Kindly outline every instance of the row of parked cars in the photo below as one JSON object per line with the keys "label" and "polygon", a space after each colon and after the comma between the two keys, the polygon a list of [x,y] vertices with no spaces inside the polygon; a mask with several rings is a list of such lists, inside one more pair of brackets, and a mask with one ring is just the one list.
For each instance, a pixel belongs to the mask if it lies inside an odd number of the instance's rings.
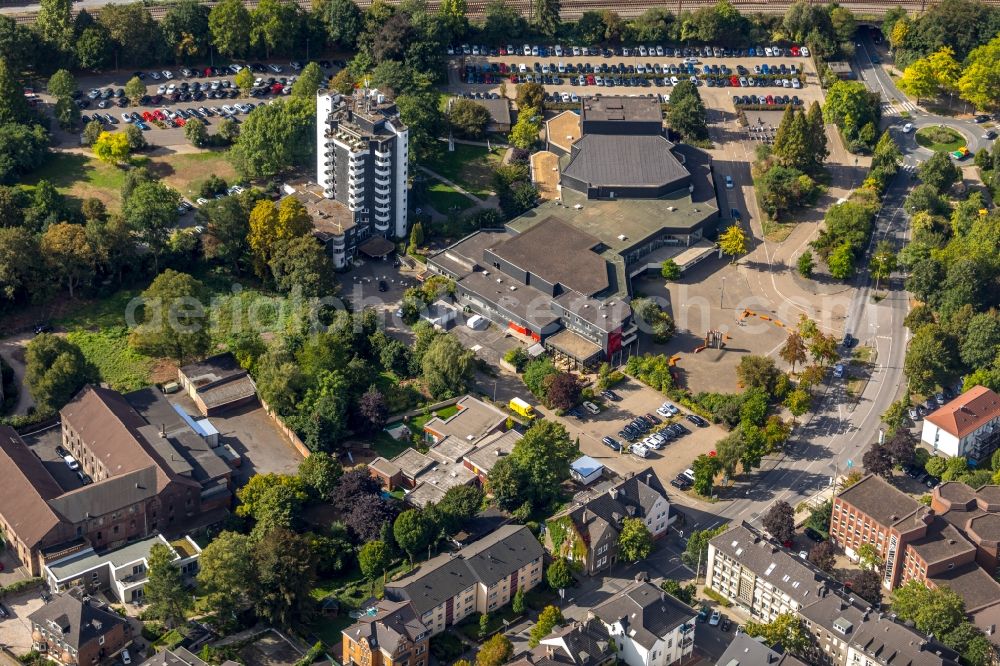
{"label": "row of parked cars", "polygon": [[911,420],[915,422],[942,406],[948,401],[956,397],[962,392],[963,382],[959,382],[954,386],[946,387],[937,393],[932,397],[927,398],[924,403],[909,407],[908,414]]}
{"label": "row of parked cars", "polygon": [[533,45],[525,44],[519,48],[512,45],[489,47],[491,46],[462,44],[463,45],[449,45],[446,50],[448,55],[474,55],[495,57],[513,55],[544,57],[584,56],[609,58],[613,56],[630,57],[651,57],[655,56],[678,57],[712,57],[716,58],[743,57],[807,57],[811,54],[807,46],[789,45],[759,46],[747,48],[731,48],[715,46],[703,46],[675,47],[659,45],[620,46],[616,47],[545,45]]}
{"label": "row of parked cars", "polygon": [[[733,96],[732,99],[734,106],[767,105],[788,105],[799,106],[803,105],[803,101],[797,96],[779,95],[745,95],[743,96]],[[755,131],[751,125],[750,132]]]}

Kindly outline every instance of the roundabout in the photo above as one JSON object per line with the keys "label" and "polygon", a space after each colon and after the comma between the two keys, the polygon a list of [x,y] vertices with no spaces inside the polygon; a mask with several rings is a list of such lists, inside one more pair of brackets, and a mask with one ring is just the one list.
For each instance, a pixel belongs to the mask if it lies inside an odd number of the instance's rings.
{"label": "roundabout", "polygon": [[967,145],[966,137],[959,131],[951,127],[943,125],[929,125],[918,128],[915,133],[915,140],[920,147],[937,152],[952,152]]}

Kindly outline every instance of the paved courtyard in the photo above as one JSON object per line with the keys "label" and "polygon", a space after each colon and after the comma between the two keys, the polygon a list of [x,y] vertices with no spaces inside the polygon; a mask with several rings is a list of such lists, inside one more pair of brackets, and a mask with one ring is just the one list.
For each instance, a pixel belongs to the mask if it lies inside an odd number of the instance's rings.
{"label": "paved courtyard", "polygon": [[32,648],[31,629],[28,617],[43,605],[39,590],[35,589],[6,597],[2,602],[5,608],[11,613],[11,617],[0,621],[0,644],[4,644],[13,652],[18,655],[29,652]]}

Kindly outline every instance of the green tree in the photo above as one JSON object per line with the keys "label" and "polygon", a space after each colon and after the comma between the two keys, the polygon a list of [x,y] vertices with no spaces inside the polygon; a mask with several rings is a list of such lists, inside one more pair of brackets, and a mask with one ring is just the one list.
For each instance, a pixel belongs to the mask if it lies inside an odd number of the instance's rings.
{"label": "green tree", "polygon": [[546,579],[549,587],[555,590],[562,589],[566,589],[575,585],[575,580],[573,576],[571,566],[566,558],[557,558],[546,568]]}
{"label": "green tree", "polygon": [[728,525],[723,524],[713,529],[699,530],[693,530],[690,535],[681,558],[685,565],[689,567],[697,567],[699,563],[707,564],[707,558],[709,542],[717,536],[727,531]]}
{"label": "green tree", "polygon": [[912,620],[919,631],[937,636],[943,636],[963,622],[965,618],[963,599],[959,595],[946,586],[930,589],[920,581],[912,580],[892,592],[892,609],[901,620]]}
{"label": "green tree", "polygon": [[204,356],[212,346],[205,319],[204,304],[207,300],[204,284],[189,275],[168,269],[156,277],[150,285],[142,294],[142,312],[140,321],[130,334],[130,345],[142,353],[157,357],[167,357],[180,362]]}
{"label": "green tree", "polygon": [[186,139],[195,147],[202,148],[208,144],[209,140],[209,135],[205,123],[195,118],[187,121],[184,127],[184,134]]}
{"label": "green tree", "polygon": [[[437,94],[429,92],[415,92],[399,95],[396,99],[396,103],[401,119],[407,126],[409,130],[410,146],[410,155],[415,162],[428,162],[440,154],[441,146],[437,139],[441,132],[443,116],[438,109],[437,102]],[[407,75],[410,81],[414,77]]]}
{"label": "green tree", "polygon": [[675,281],[680,279],[682,272],[680,266],[672,259],[668,258],[661,263],[661,276],[668,281]]}
{"label": "green tree", "polygon": [[482,644],[476,656],[476,666],[501,666],[509,661],[513,655],[513,646],[510,640],[502,633],[497,633]]}
{"label": "green tree", "polygon": [[511,609],[514,614],[518,616],[522,615],[525,611],[526,607],[524,588],[520,587],[519,586],[513,597],[511,604]]}
{"label": "green tree", "polygon": [[210,35],[208,18],[210,9],[194,0],[182,0],[169,8],[161,23],[164,41],[172,54],[178,61],[189,62],[206,55],[209,50]]}
{"label": "green tree", "polygon": [[282,627],[290,627],[301,621],[308,611],[312,601],[310,593],[315,583],[315,558],[307,538],[289,530],[277,528],[261,536],[254,548],[254,559],[256,566],[256,584],[254,596],[256,611],[259,616]]}
{"label": "green tree", "polygon": [[251,19],[250,14],[243,3],[239,0],[223,0],[210,10],[208,21],[213,44],[222,56],[239,57],[245,53],[251,41]]}
{"label": "green tree", "polygon": [[131,77],[125,85],[125,95],[133,106],[138,106],[140,103],[142,98],[147,94],[145,83],[136,76]]}
{"label": "green tree", "polygon": [[87,238],[84,227],[76,224],[58,223],[48,227],[42,237],[40,247],[51,274],[67,285],[70,298],[74,297],[75,288],[82,283],[90,280],[94,276],[96,259],[95,251]]}
{"label": "green tree", "polygon": [[[285,171],[296,165],[302,165],[312,158],[310,139],[315,131],[315,102],[304,98],[291,98],[260,106],[243,121],[231,155],[234,165],[240,174],[248,178],[269,178]],[[220,4],[213,8],[213,12],[224,5]]]}
{"label": "green tree", "polygon": [[292,96],[307,98],[311,100],[315,98],[317,91],[324,87],[326,79],[325,75],[316,62],[309,62],[300,72],[297,80],[293,83],[292,90]]}
{"label": "green tree", "polygon": [[555,35],[560,25],[560,0],[532,0],[532,22],[538,32],[547,36],[551,36]]}
{"label": "green tree", "polygon": [[98,120],[92,120],[85,125],[82,135],[83,141],[84,144],[93,146],[104,131],[102,122]]}
{"label": "green tree", "polygon": [[904,361],[904,368],[911,391],[925,394],[932,393],[936,386],[944,385],[948,380],[952,363],[953,342],[935,325],[927,325],[918,329],[914,334],[909,344]]}
{"label": "green tree", "polygon": [[374,583],[378,576],[384,575],[391,562],[390,554],[386,545],[383,541],[377,540],[370,541],[362,545],[358,552],[358,560],[363,576]]}
{"label": "green tree", "polygon": [[458,136],[470,139],[479,139],[485,135],[486,128],[490,121],[489,110],[471,99],[454,99],[449,108],[447,117],[450,125]]}
{"label": "green tree", "polygon": [[695,459],[692,464],[692,468],[695,478],[693,484],[693,489],[700,495],[707,497],[711,495],[713,490],[715,476],[720,470],[720,462],[717,457],[712,457],[702,454]]}
{"label": "green tree", "polygon": [[915,97],[918,104],[921,98],[929,98],[937,95],[939,91],[938,79],[929,60],[925,58],[914,62],[903,71],[903,75],[898,79],[897,84],[900,90],[909,95]]}
{"label": "green tree", "polygon": [[274,282],[280,292],[289,293],[296,287],[300,288],[303,295],[311,297],[318,297],[332,289],[333,266],[329,256],[319,242],[311,234],[288,239],[284,239],[276,242],[273,247],[273,255],[269,263]]}
{"label": "green tree", "polygon": [[629,562],[635,562],[645,559],[651,553],[653,545],[651,533],[640,518],[624,518],[618,540],[620,558]]}
{"label": "green tree", "polygon": [[720,234],[718,244],[723,253],[729,255],[733,258],[733,263],[735,263],[737,257],[747,253],[747,235],[739,224],[733,224]]}
{"label": "green tree", "polygon": [[474,353],[464,348],[453,336],[442,335],[434,339],[423,356],[421,365],[424,379],[431,394],[438,398],[450,397],[464,393],[474,370]]}
{"label": "green tree", "polygon": [[561,611],[555,606],[549,605],[544,608],[539,615],[537,622],[531,629],[529,633],[529,647],[535,647],[558,625],[564,621]]}
{"label": "green tree", "polygon": [[327,32],[330,42],[346,50],[352,50],[362,32],[362,14],[356,4],[350,0],[330,0],[314,5],[315,10]]}
{"label": "green tree", "polygon": [[244,96],[248,96],[254,84],[254,76],[252,71],[248,67],[244,67],[234,76],[234,83]]}
{"label": "green tree", "polygon": [[511,144],[518,148],[526,149],[530,149],[538,142],[541,125],[542,116],[538,108],[532,107],[521,108],[518,113],[518,118],[511,130],[509,138]]}
{"label": "green tree", "polygon": [[13,301],[27,296],[29,292],[37,293],[45,271],[37,237],[22,226],[8,227],[0,226],[0,296],[8,301]]}
{"label": "green tree", "polygon": [[943,152],[936,152],[919,166],[918,173],[921,182],[932,186],[940,194],[946,192],[953,184],[961,179],[961,171],[948,154]]}
{"label": "green tree", "polygon": [[564,426],[556,422],[545,420],[538,420],[527,430],[522,438],[515,444],[510,458],[522,472],[524,480],[527,484],[528,496],[521,499],[533,499],[536,505],[542,505],[554,498],[559,490],[560,484],[569,477],[570,463],[579,453],[578,447],[571,441]]}
{"label": "green tree", "polygon": [[897,251],[888,240],[882,240],[877,244],[871,260],[871,274],[879,280],[887,279],[896,268]]}
{"label": "green tree", "polygon": [[191,606],[192,598],[186,587],[181,570],[172,563],[175,555],[171,549],[160,543],[153,545],[149,553],[147,581],[144,587],[144,594],[152,616],[164,622],[169,627],[176,626],[184,621],[185,611]]}
{"label": "green tree", "polygon": [[[837,81],[829,88],[823,110],[823,116],[826,122],[836,124],[845,135],[849,142],[862,142],[862,129],[868,126],[874,127],[879,119],[881,107],[881,99],[878,93],[869,91],[861,81]],[[877,136],[873,135],[865,147],[870,148],[874,146]]]}
{"label": "green tree", "polygon": [[762,637],[767,645],[781,644],[787,650],[800,656],[807,652],[811,644],[811,635],[796,615],[792,613],[783,613],[769,623],[764,624],[751,621],[746,623],[744,630],[747,635],[753,637]]}
{"label": "green tree", "polygon": [[831,276],[837,279],[847,280],[855,274],[855,263],[854,252],[850,245],[845,243],[837,247],[829,256],[827,260]]}
{"label": "green tree", "polygon": [[319,501],[327,501],[343,472],[343,468],[336,458],[324,452],[315,452],[300,462],[298,469],[298,476],[313,498]]}
{"label": "green tree", "polygon": [[778,501],[771,505],[767,512],[762,519],[762,524],[765,530],[776,540],[783,543],[792,540],[794,536],[794,511],[788,503],[783,501]]}
{"label": "green tree", "polygon": [[34,337],[27,345],[25,379],[32,396],[41,411],[52,412],[59,410],[87,383],[96,379],[94,370],[87,362],[79,347],[65,339],[48,333],[43,333]]}
{"label": "green tree", "polygon": [[859,546],[857,553],[860,567],[865,570],[874,571],[880,570],[882,566],[882,561],[878,551],[873,544],[866,543]]}
{"label": "green tree", "polygon": [[431,527],[418,509],[410,509],[400,514],[394,522],[393,531],[396,541],[407,553],[412,564],[415,553],[419,552],[429,544],[431,536]]}
{"label": "green tree", "polygon": [[671,94],[671,102],[667,116],[669,126],[689,141],[701,141],[708,138],[706,111],[704,104],[696,87],[685,79],[676,85]]}
{"label": "green tree", "polygon": [[37,16],[35,20],[35,29],[42,40],[52,46],[58,54],[70,54],[74,36],[73,21],[71,14],[72,0],[41,0]]}
{"label": "green tree", "polygon": [[163,40],[159,24],[154,20],[148,8],[140,2],[124,4],[103,5],[98,12],[99,23],[107,29],[108,35],[115,47],[121,62],[144,64],[157,62],[163,52]]}
{"label": "green tree", "polygon": [[525,83],[519,83],[516,88],[516,101],[519,109],[539,109],[543,108],[546,94],[542,84],[535,82],[529,82]]}
{"label": "green tree", "polygon": [[71,98],[61,98],[56,101],[53,114],[60,127],[65,130],[69,131],[77,127],[81,119],[81,113],[79,108]]}
{"label": "green tree", "polygon": [[250,604],[253,581],[256,574],[252,557],[252,545],[248,536],[233,531],[223,531],[206,546],[199,557],[199,569],[197,577],[199,592],[204,595],[209,608],[221,617],[228,617]]}
{"label": "green tree", "polygon": [[70,72],[64,69],[58,69],[49,79],[46,88],[50,95],[58,99],[71,97],[76,90],[76,81]]}
{"label": "green tree", "polygon": [[767,393],[772,392],[781,373],[772,358],[753,354],[742,357],[736,371],[738,382],[741,387],[748,388],[761,388]]}
{"label": "green tree", "polygon": [[82,69],[93,70],[99,70],[107,68],[112,61],[114,46],[111,36],[106,28],[101,24],[97,23],[85,28],[77,39],[75,45],[75,53],[77,62]]}
{"label": "green tree", "polygon": [[248,240],[255,272],[260,277],[266,277],[270,272],[270,263],[276,255],[278,246],[281,242],[308,235],[312,228],[311,220],[302,203],[292,197],[285,197],[277,207],[272,201],[265,199],[257,202],[249,216],[249,231]]}
{"label": "green tree", "polygon": [[[176,210],[180,202],[180,196],[178,192],[157,181],[140,182],[127,196],[123,195],[122,215],[128,225],[146,245],[154,257],[154,272],[158,272],[159,258],[166,250],[167,238],[176,224],[177,216]],[[133,169],[131,173],[139,170]]]}
{"label": "green tree", "polygon": [[1000,347],[1000,317],[995,310],[990,312],[977,314],[969,321],[960,350],[961,361],[970,368],[987,367],[997,356],[997,351]]}
{"label": "green tree", "polygon": [[965,66],[957,83],[961,97],[980,109],[995,109],[1000,107],[1000,74],[995,66],[1000,60],[1000,35],[972,50],[965,61]]}

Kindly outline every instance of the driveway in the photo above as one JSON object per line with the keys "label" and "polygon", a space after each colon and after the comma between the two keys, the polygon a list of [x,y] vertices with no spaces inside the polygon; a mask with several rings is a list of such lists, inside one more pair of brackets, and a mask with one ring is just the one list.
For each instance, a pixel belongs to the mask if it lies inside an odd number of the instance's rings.
{"label": "driveway", "polygon": [[19,389],[18,400],[14,409],[11,413],[19,415],[26,414],[35,403],[24,381],[25,373],[25,350],[27,343],[35,336],[29,332],[0,340],[0,355],[13,369]]}
{"label": "driveway", "polygon": [[29,615],[39,609],[44,604],[37,589],[6,597],[3,601],[4,607],[11,612],[11,616],[0,623],[0,643],[5,644],[13,652],[20,655],[28,652],[32,649],[31,628],[28,619]]}

